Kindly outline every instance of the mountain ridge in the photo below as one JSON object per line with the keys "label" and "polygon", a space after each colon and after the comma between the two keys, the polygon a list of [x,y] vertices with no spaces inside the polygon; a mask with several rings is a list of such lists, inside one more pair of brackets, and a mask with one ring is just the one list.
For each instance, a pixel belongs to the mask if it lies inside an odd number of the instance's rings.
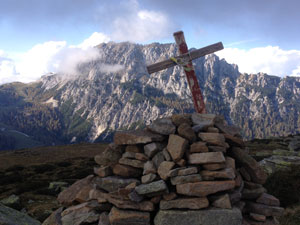
{"label": "mountain ridge", "polygon": [[[114,131],[122,129],[133,129],[142,127],[159,117],[169,116],[174,113],[193,112],[193,106],[183,69],[178,66],[149,75],[146,70],[146,65],[168,58],[176,54],[177,49],[175,44],[163,44],[155,43],[147,45],[143,45],[128,43],[111,43],[97,45],[101,58],[78,66],[78,75],[69,75],[55,74],[44,75],[39,81],[29,84],[13,83],[0,86],[0,100],[3,100],[0,115],[0,122],[12,126],[16,130],[37,137],[38,140],[48,144],[56,144],[86,141],[94,142],[108,140]],[[257,74],[241,74],[238,70],[238,66],[229,64],[215,55],[211,54],[193,61],[208,112],[223,115],[229,124],[234,124],[241,127],[243,136],[247,139],[295,134],[300,132],[300,78],[294,77],[288,77],[282,78],[261,73]],[[18,120],[14,120],[9,109],[15,110]],[[30,115],[40,115],[41,120],[34,119]],[[25,122],[29,120],[31,124]]]}

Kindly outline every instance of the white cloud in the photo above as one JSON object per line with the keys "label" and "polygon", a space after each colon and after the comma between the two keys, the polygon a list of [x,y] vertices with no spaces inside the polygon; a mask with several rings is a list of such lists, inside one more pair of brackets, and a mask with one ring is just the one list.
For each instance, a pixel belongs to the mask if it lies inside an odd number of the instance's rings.
{"label": "white cloud", "polygon": [[84,49],[72,47],[66,47],[59,52],[52,58],[50,59],[49,64],[50,68],[49,69],[53,72],[57,72],[63,75],[63,76],[72,77],[79,75],[78,66],[79,64],[88,62],[90,61],[99,59],[101,57],[99,52],[98,50],[94,48],[90,48]]}
{"label": "white cloud", "polygon": [[254,73],[263,72],[272,75],[277,75],[282,77],[288,75],[300,75],[300,50],[283,50],[276,46],[265,46],[267,47],[262,47],[246,50],[235,48],[226,48],[222,51],[215,53],[221,58],[225,58],[226,62],[237,64],[239,67],[240,72],[247,73]]}
{"label": "white cloud", "polygon": [[36,80],[41,77],[40,76],[52,71],[48,70],[52,67],[51,63],[52,61],[59,52],[66,48],[67,44],[65,41],[53,42],[55,41],[50,41],[42,44],[38,44],[36,45],[22,56],[21,55],[20,62],[16,62],[16,68],[17,72],[21,74],[23,78],[30,78],[32,82],[33,81]]}
{"label": "white cloud", "polygon": [[300,77],[300,66],[297,67],[297,68],[293,70],[291,76],[295,76]]}
{"label": "white cloud", "polygon": [[[104,34],[95,32],[88,38],[78,45],[68,46],[66,41],[56,41],[58,42],[51,41],[36,45],[28,51],[24,53],[13,54],[9,55],[2,50],[0,50],[0,84],[16,81],[24,82],[25,83],[35,81],[41,77],[41,76],[50,72],[60,73],[69,78],[78,75],[78,71],[77,68],[80,63],[85,63],[100,58],[101,56],[100,52],[93,47],[101,43],[109,41],[109,37]],[[118,65],[103,65],[103,72],[115,72],[123,68]]]}
{"label": "white cloud", "polygon": [[121,16],[117,16],[112,23],[112,39],[116,41],[146,42],[147,41],[156,40],[161,38],[168,37],[174,30],[174,26],[170,19],[169,19],[167,15],[161,12],[157,11],[144,10],[140,9],[139,3],[135,0],[132,0],[127,3],[128,10],[124,10],[128,12]]}
{"label": "white cloud", "polygon": [[110,38],[106,35],[102,33],[96,32],[94,32],[91,36],[82,42],[81,44],[77,45],[77,47],[83,49],[87,49],[95,46],[101,43],[106,43],[110,41]]}

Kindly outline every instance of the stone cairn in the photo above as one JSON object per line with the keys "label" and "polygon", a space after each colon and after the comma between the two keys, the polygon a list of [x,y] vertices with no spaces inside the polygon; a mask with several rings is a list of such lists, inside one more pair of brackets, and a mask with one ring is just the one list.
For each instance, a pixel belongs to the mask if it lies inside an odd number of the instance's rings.
{"label": "stone cairn", "polygon": [[114,143],[110,144],[107,149],[95,157],[95,161],[101,166],[94,169],[95,175],[91,175],[77,182],[59,194],[58,201],[64,206],[56,211],[45,221],[43,225],[57,224],[68,225],[94,224],[103,225],[241,225],[278,224],[274,216],[280,216],[283,212],[278,199],[266,193],[266,189],[262,185],[266,181],[267,175],[255,160],[248,153],[236,127],[228,126],[222,117],[211,114],[199,114],[195,113],[174,115],[169,118],[158,119],[148,126],[145,130],[117,132],[114,137]]}

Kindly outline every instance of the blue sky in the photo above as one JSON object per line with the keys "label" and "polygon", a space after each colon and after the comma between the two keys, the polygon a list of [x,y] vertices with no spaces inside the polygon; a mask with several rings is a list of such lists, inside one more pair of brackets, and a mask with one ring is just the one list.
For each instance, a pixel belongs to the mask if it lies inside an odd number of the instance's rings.
{"label": "blue sky", "polygon": [[153,42],[169,43],[174,41],[172,35],[174,31],[183,30],[189,47],[199,48],[220,41],[225,45],[225,50],[218,53],[221,58],[225,58],[228,62],[238,64],[241,72],[253,73],[262,72],[283,77],[287,75],[300,75],[300,43],[299,39],[300,31],[300,1],[295,0],[205,0],[87,0],[0,0],[0,84],[15,81],[29,82],[37,79],[42,75],[49,72],[70,72],[73,64],[100,56],[91,47],[102,42],[115,41],[115,42],[128,41],[145,44]]}

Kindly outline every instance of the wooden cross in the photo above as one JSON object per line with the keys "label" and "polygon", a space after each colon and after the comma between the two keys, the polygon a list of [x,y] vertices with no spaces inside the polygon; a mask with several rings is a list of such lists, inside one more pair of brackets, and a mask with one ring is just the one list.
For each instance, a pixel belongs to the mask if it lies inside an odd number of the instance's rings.
{"label": "wooden cross", "polygon": [[198,81],[196,77],[195,71],[192,62],[192,60],[215,52],[224,49],[222,42],[217,43],[203,48],[188,52],[188,48],[182,30],[173,34],[180,53],[180,55],[175,57],[171,57],[170,59],[160,62],[147,66],[147,69],[149,74],[163,70],[176,65],[181,65],[184,69],[191,93],[192,93],[193,101],[196,112],[201,113],[206,113],[205,105]]}

